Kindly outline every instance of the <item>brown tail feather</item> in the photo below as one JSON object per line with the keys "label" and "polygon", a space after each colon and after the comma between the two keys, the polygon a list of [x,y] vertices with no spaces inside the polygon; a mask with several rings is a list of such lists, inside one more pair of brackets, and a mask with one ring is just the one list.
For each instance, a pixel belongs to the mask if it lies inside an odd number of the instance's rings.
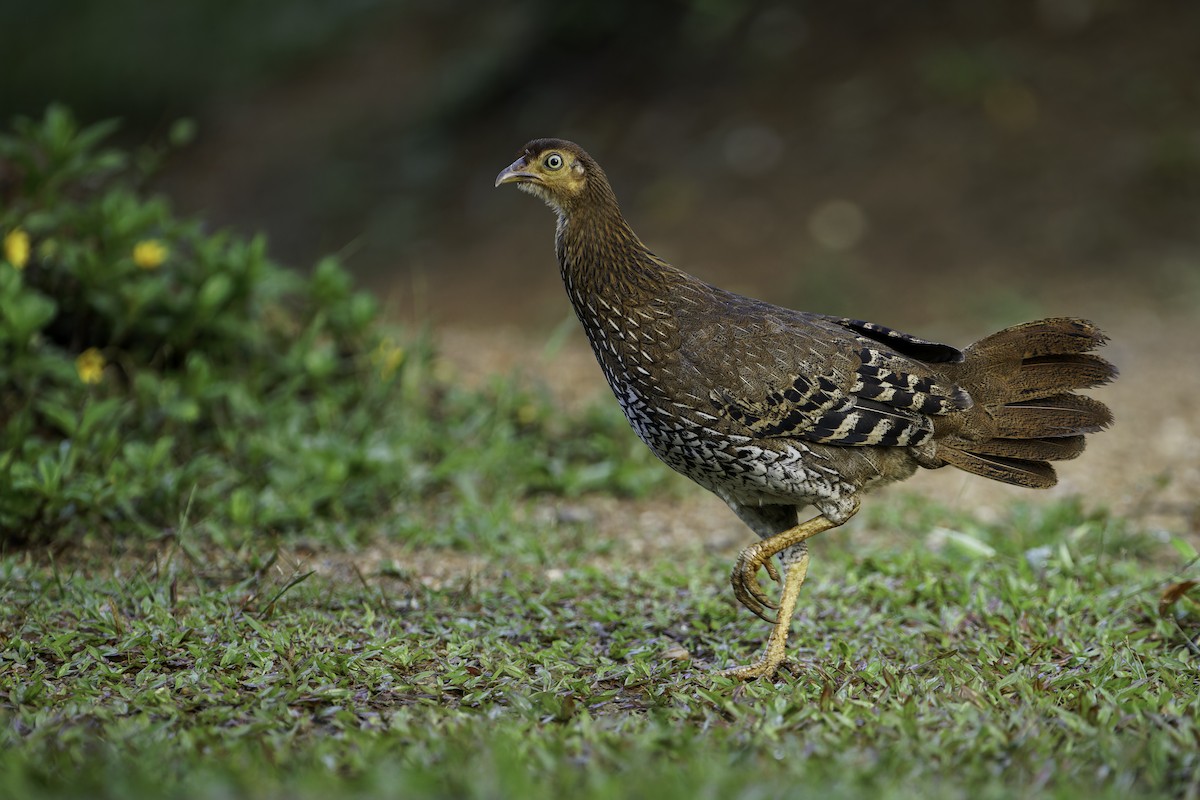
{"label": "brown tail feather", "polygon": [[1058,437],[1097,432],[1112,422],[1112,414],[1105,405],[1089,397],[1065,393],[1052,396],[1009,403],[997,408],[990,408],[996,425],[996,435],[1005,438],[1027,438]]}
{"label": "brown tail feather", "polygon": [[1087,320],[1072,318],[1049,318],[1010,327],[981,339],[969,348],[976,356],[987,359],[999,351],[1007,355],[1015,354],[1024,359],[1040,356],[1084,353],[1104,345],[1109,340],[1095,324]]}
{"label": "brown tail feather", "polygon": [[1010,385],[1017,399],[1029,399],[1042,397],[1067,390],[1091,388],[1104,384],[1113,378],[1113,368],[1110,363],[1096,355],[1087,353],[1037,356],[1023,360],[1015,376],[1010,380]]}
{"label": "brown tail feather", "polygon": [[965,471],[1002,482],[1032,488],[1050,488],[1057,482],[1057,476],[1052,466],[1046,462],[1006,458],[998,456],[985,455],[953,448],[944,448],[939,451],[939,455],[945,462]]}
{"label": "brown tail feather", "polygon": [[1033,461],[1054,461],[1074,459],[1082,453],[1085,447],[1084,435],[1062,437],[1021,439],[1011,438],[994,438],[972,443],[968,451],[975,454]]}
{"label": "brown tail feather", "polygon": [[1070,318],[1052,318],[1015,326],[985,337],[966,350],[956,378],[975,401],[976,414],[957,435],[949,436],[939,443],[938,457],[949,465],[1002,482],[1043,489],[1057,482],[1053,467],[1047,462],[1075,458],[1085,447],[1084,434],[1100,431],[1112,422],[1111,411],[1097,400],[1074,394],[1070,390],[1096,387],[1115,378],[1117,371],[1109,362],[1087,351],[1102,346],[1108,339],[1091,321]]}

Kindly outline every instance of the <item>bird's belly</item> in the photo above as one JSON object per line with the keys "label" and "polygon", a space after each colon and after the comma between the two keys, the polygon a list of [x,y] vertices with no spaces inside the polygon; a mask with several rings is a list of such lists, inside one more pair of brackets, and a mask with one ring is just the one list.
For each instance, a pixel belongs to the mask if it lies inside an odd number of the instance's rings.
{"label": "bird's belly", "polygon": [[637,391],[627,387],[616,395],[634,431],[659,459],[672,468],[725,499],[745,504],[779,503],[822,506],[832,502],[840,504],[854,494],[856,487],[841,479],[837,470],[825,457],[800,440],[782,439],[768,442],[725,432],[690,418],[679,409],[668,409],[646,401]]}

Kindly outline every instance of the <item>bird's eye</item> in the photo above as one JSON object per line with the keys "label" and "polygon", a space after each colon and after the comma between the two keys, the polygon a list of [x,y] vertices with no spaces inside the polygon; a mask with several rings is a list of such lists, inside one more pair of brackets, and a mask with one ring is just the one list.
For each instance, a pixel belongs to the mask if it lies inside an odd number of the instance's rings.
{"label": "bird's eye", "polygon": [[547,169],[554,170],[560,169],[564,163],[563,157],[557,153],[550,153],[544,160],[544,164]]}

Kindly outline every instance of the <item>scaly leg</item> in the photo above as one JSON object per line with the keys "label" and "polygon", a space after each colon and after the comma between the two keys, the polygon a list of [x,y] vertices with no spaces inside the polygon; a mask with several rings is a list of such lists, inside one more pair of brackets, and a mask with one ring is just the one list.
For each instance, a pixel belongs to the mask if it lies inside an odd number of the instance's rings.
{"label": "scaly leg", "polygon": [[[800,591],[806,576],[809,562],[807,539],[842,524],[836,523],[821,515],[746,548],[740,554],[731,576],[735,597],[761,618],[774,623],[763,655],[755,663],[722,671],[723,676],[744,680],[773,676],[785,659],[786,646],[791,620]],[[774,606],[758,583],[757,573],[760,568],[765,568],[770,576],[778,581],[778,573],[769,559],[791,547],[796,547],[795,556],[786,563],[782,591],[774,621],[767,616],[764,609]]]}

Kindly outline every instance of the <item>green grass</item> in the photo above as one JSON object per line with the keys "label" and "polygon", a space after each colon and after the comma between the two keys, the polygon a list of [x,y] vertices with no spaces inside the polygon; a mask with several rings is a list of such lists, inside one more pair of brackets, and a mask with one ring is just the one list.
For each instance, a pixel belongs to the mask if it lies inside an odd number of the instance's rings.
{"label": "green grass", "polygon": [[[576,526],[511,522],[527,510],[511,507],[503,536],[447,539],[441,548],[378,539],[357,550],[284,540],[224,547],[186,537],[134,554],[83,548],[8,554],[0,563],[0,797],[556,797],[606,798],[935,797],[1195,797],[1200,789],[1200,670],[1185,637],[1197,629],[1196,605],[1184,598],[1159,615],[1162,588],[1197,571],[1140,531],[1073,502],[1023,506],[987,526],[940,508],[940,523],[958,534],[931,548],[921,526],[930,506],[897,495],[879,521],[908,537],[853,550],[834,536],[816,543],[812,574],[792,631],[796,673],[742,687],[708,671],[751,659],[766,636],[765,625],[733,604],[727,584],[728,558],[695,551],[635,562],[617,547],[588,547]],[[429,584],[421,574],[480,552],[483,564]],[[505,513],[478,524],[499,528]],[[667,657],[681,646],[692,660]]]}

